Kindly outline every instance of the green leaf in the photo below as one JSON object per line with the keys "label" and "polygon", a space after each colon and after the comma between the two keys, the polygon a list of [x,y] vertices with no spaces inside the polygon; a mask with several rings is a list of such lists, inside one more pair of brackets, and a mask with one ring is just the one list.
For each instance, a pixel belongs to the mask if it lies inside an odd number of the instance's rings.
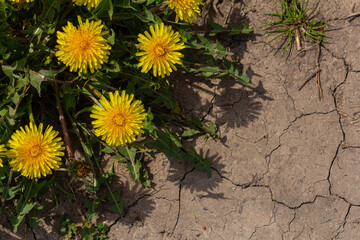
{"label": "green leaf", "polygon": [[36,204],[36,202],[29,202],[31,203],[26,203],[25,205],[21,210],[19,214],[20,215],[25,215],[30,212],[30,211]]}
{"label": "green leaf", "polygon": [[140,178],[140,169],[142,168],[142,164],[140,160],[137,159],[136,161],[132,161],[132,163],[127,164],[126,168],[127,167],[129,169],[131,176],[134,180],[136,183]]}
{"label": "green leaf", "polygon": [[116,203],[120,201],[121,199],[120,197],[121,193],[121,189],[118,190],[113,192],[108,193],[105,197],[105,199],[111,202]]}
{"label": "green leaf", "polygon": [[30,83],[38,92],[39,96],[41,96],[41,83],[42,83],[44,79],[40,76],[35,74],[30,74]]}
{"label": "green leaf", "polygon": [[15,92],[12,98],[13,103],[16,105],[20,102],[20,95],[16,92]]}
{"label": "green leaf", "polygon": [[64,94],[63,99],[63,104],[66,111],[71,111],[69,110],[74,111],[76,108],[76,99],[74,95],[72,94]]}
{"label": "green leaf", "polygon": [[15,195],[21,191],[21,185],[17,185],[17,186],[10,187],[9,186],[8,191],[6,195],[7,196],[5,200],[6,201],[11,199],[15,197]]}
{"label": "green leaf", "polygon": [[213,36],[217,35],[217,34],[222,32],[226,30],[221,26],[222,25],[216,23],[212,21],[207,22],[209,23],[209,24],[213,29],[213,30],[209,35],[209,36]]}
{"label": "green leaf", "polygon": [[114,149],[110,148],[112,147],[107,146],[101,150],[103,151],[101,152],[108,153],[106,154],[114,153]]}
{"label": "green leaf", "polygon": [[198,37],[203,44],[203,46],[204,46],[208,49],[213,49],[213,45],[211,41],[204,37],[198,35],[197,37]]}
{"label": "green leaf", "polygon": [[180,149],[172,140],[169,136],[162,131],[161,130],[157,130],[156,132],[158,137],[155,141],[151,141],[150,144],[151,145],[156,148],[162,151],[166,156],[170,157],[174,157],[180,159],[181,159],[181,155],[179,154],[180,150]]}
{"label": "green leaf", "polygon": [[230,23],[228,23],[228,25],[231,29],[230,35],[236,35],[242,33],[242,30],[240,26],[236,24]]}
{"label": "green leaf", "polygon": [[158,93],[158,97],[152,102],[153,104],[157,103],[161,103],[166,105],[165,106],[169,109],[172,110],[174,109],[176,105],[176,101],[172,98],[170,91],[167,87],[161,87]]}
{"label": "green leaf", "polygon": [[228,25],[231,29],[230,35],[236,35],[241,33],[246,34],[252,33],[253,29],[249,29],[248,25],[244,24],[241,25],[243,26],[236,25],[238,24],[228,23]]}
{"label": "green leaf", "polygon": [[102,0],[94,11],[94,12],[99,18],[108,17],[111,19],[112,19],[113,13],[113,7],[112,0]]}
{"label": "green leaf", "polygon": [[199,131],[195,129],[188,128],[180,135],[183,137],[190,137],[194,135],[199,133],[201,131]]}
{"label": "green leaf", "polygon": [[131,159],[135,159],[136,151],[136,149],[134,148],[127,149],[126,147],[120,146],[119,148],[118,146],[118,151],[124,156],[127,158]]}
{"label": "green leaf", "polygon": [[109,206],[109,209],[115,213],[122,215],[123,213],[123,202],[121,201],[115,204],[116,205]]}
{"label": "green leaf", "polygon": [[113,29],[111,29],[111,34],[107,39],[108,42],[112,45],[116,44],[115,43],[115,33]]}
{"label": "green leaf", "polygon": [[193,166],[197,169],[201,171],[206,171],[211,177],[211,162],[208,158],[204,158],[195,151],[195,149],[191,148],[188,151],[187,149],[187,153],[183,155],[182,159],[186,160],[195,164]]}
{"label": "green leaf", "polygon": [[155,22],[154,16],[152,12],[151,12],[146,8],[144,8],[145,18],[150,22]]}
{"label": "green leaf", "polygon": [[44,19],[48,22],[51,23],[53,22],[55,18],[59,16],[60,12],[60,0],[53,0],[49,1],[49,0],[46,1],[47,0],[43,1],[44,5],[43,6],[43,10],[41,16]]}
{"label": "green leaf", "polygon": [[10,222],[13,226],[13,230],[15,234],[16,233],[19,225],[24,217],[26,215],[23,215],[17,216],[12,213],[11,212],[10,219],[9,217]]}
{"label": "green leaf", "polygon": [[250,29],[248,26],[249,25],[243,24],[242,25],[243,27],[241,33],[246,34],[248,34],[252,32],[253,30],[254,29]]}

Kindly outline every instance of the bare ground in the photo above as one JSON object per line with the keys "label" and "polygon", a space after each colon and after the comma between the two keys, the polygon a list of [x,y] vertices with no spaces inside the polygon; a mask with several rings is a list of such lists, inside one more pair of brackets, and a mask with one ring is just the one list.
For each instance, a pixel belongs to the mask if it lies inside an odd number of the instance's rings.
{"label": "bare ground", "polygon": [[[211,139],[198,138],[188,143],[213,161],[212,177],[196,170],[186,163],[160,155],[147,164],[153,176],[154,188],[146,189],[132,183],[122,165],[116,165],[117,184],[122,187],[125,207],[125,216],[121,218],[105,209],[98,220],[110,224],[109,239],[332,239],[358,239],[360,235],[360,148],[360,53],[360,16],[350,22],[343,18],[354,12],[360,12],[360,4],[357,0],[310,1],[313,7],[317,6],[325,20],[334,20],[328,27],[328,40],[321,48],[320,63],[323,100],[319,100],[317,87],[314,78],[300,92],[298,88],[315,69],[317,50],[316,44],[308,44],[300,54],[295,50],[288,56],[281,56],[279,42],[263,47],[273,36],[265,33],[265,29],[260,27],[272,19],[264,13],[275,12],[279,7],[278,1],[246,0],[242,1],[217,0],[205,2],[203,18],[198,21],[200,25],[209,20],[222,24],[229,22],[240,24],[247,23],[255,32],[248,36],[219,39],[223,44],[234,52],[243,67],[247,68],[252,81],[257,87],[253,89],[245,88],[231,79],[200,80],[178,74],[173,81],[175,94],[181,106],[188,113],[193,113],[201,118],[215,122],[220,126],[221,138],[217,143]],[[60,239],[50,220],[43,221],[39,230],[34,235],[24,226],[20,232],[11,237],[4,227],[0,234],[0,239]],[[109,164],[114,160],[106,159]]]}

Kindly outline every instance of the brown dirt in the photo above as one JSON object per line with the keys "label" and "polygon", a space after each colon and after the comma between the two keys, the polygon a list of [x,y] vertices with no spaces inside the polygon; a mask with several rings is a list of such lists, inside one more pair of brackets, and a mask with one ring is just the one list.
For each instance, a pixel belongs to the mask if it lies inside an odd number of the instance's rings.
{"label": "brown dirt", "polygon": [[[317,6],[324,19],[334,21],[327,27],[329,39],[322,45],[320,58],[321,78],[324,98],[320,101],[314,78],[300,92],[298,88],[314,70],[317,53],[316,43],[305,46],[306,51],[300,54],[295,49],[287,58],[280,55],[279,42],[263,47],[273,36],[265,33],[265,29],[260,27],[272,19],[264,13],[275,12],[279,7],[278,1],[244,0],[208,0],[205,4],[202,18],[198,21],[200,25],[209,20],[222,24],[229,22],[240,24],[246,23],[255,30],[252,35],[220,39],[225,46],[231,49],[240,60],[241,66],[247,68],[252,81],[257,87],[253,89],[245,88],[230,78],[205,80],[177,74],[173,82],[174,92],[181,106],[188,113],[193,113],[203,119],[215,122],[220,126],[221,138],[217,143],[211,139],[198,138],[188,143],[213,161],[212,177],[196,170],[186,163],[160,155],[147,164],[153,176],[154,188],[146,189],[133,183],[121,164],[116,165],[116,184],[122,187],[126,215],[121,218],[105,209],[98,220],[110,224],[109,239],[313,239],[358,239],[360,235],[360,165],[359,161],[360,129],[360,16],[350,22],[342,19],[353,12],[360,12],[360,3],[356,0],[310,1],[313,7]],[[43,221],[40,228],[34,235],[22,232],[17,235],[25,239],[60,239],[49,221]]]}

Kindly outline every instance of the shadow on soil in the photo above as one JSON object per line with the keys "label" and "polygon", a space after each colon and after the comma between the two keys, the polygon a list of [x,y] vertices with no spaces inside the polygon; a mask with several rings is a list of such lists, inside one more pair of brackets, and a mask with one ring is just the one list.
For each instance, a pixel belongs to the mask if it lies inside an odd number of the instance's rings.
{"label": "shadow on soil", "polygon": [[[199,119],[204,120],[206,116],[213,117],[218,125],[226,124],[226,128],[247,127],[249,123],[257,119],[259,114],[262,109],[262,101],[272,101],[273,99],[267,96],[267,92],[264,88],[262,82],[256,83],[257,85],[253,88],[244,87],[237,81],[233,78],[229,77],[224,78],[213,81],[201,77],[187,76],[178,71],[172,75],[171,83],[173,84],[174,94],[180,105],[184,109],[186,113],[194,113]],[[211,0],[206,3],[203,9],[207,10],[202,20],[204,26],[194,26],[194,32],[201,29],[210,32],[212,28],[206,23],[213,21],[226,27],[226,23],[232,23],[240,25],[245,24],[249,25],[249,20],[246,14],[242,14],[244,5],[242,1],[234,1],[229,5],[225,1],[219,0],[215,6]],[[215,37],[208,37],[214,41],[217,40],[226,48],[236,54],[232,57],[239,59],[238,70],[240,73],[244,67],[241,63],[242,58],[247,50],[247,45],[249,41],[255,41],[257,36],[253,32],[249,34],[228,35],[230,34],[219,34]],[[247,74],[250,79],[254,76],[259,76],[249,67],[247,70]],[[198,62],[206,61],[204,59],[200,59],[198,54],[192,53],[193,58]]]}
{"label": "shadow on soil", "polygon": [[[202,120],[208,115],[214,118],[218,125],[225,124],[228,128],[247,127],[249,123],[257,119],[259,114],[263,107],[262,101],[272,101],[273,99],[267,96],[267,92],[260,81],[255,88],[246,88],[240,85],[235,79],[229,78],[220,79],[216,82],[203,78],[185,75],[179,71],[172,74],[170,82],[173,86],[174,94],[180,105],[187,113],[193,113]],[[143,224],[144,219],[149,217],[155,207],[155,203],[150,197],[154,189],[146,189],[138,185],[133,186],[123,182],[119,176],[114,176],[112,189],[119,189],[128,196],[133,196],[124,200],[124,218],[109,211],[109,203],[101,203],[99,207],[101,211],[97,222],[99,223],[105,220],[112,222],[120,221],[130,228]],[[64,213],[68,213],[72,221],[78,224],[82,223],[86,217],[86,209],[83,198],[85,194],[80,191],[74,191],[77,199],[74,203],[67,200],[60,190],[55,190],[60,197],[58,202],[59,206],[56,210],[56,203],[48,198],[46,208],[43,214],[43,222],[51,229],[46,229],[41,226],[36,229],[38,238],[42,236],[49,236],[48,232],[57,233],[61,229],[57,219]],[[191,192],[206,192],[201,196],[212,198],[223,198],[222,194],[211,194],[212,190],[219,186],[223,178],[213,177],[200,171],[196,176],[201,181],[192,181],[185,178],[196,168],[184,173],[181,164],[190,164],[179,160],[169,158],[171,169],[167,180],[177,183]],[[250,24],[247,16],[242,14],[243,2],[234,0],[230,5],[220,0],[215,5],[218,9],[214,9],[213,1],[207,1],[204,7],[205,12],[203,22],[213,21],[226,26],[225,23]],[[216,39],[225,47],[235,53],[240,62],[247,50],[247,42],[257,40],[254,33],[229,36],[228,34],[218,35]],[[222,175],[225,165],[221,163],[222,157],[218,154],[210,155],[209,151],[200,150],[200,155],[209,158],[218,173]],[[247,74],[250,79],[257,74],[248,67]],[[138,204],[142,204],[141,211],[129,211]],[[195,28],[207,31],[212,29],[207,25]],[[187,147],[195,147],[196,140],[187,143]],[[238,69],[241,73],[244,66],[239,64]],[[47,239],[58,239],[59,234],[53,234],[54,238]],[[183,175],[181,179],[180,171]]]}

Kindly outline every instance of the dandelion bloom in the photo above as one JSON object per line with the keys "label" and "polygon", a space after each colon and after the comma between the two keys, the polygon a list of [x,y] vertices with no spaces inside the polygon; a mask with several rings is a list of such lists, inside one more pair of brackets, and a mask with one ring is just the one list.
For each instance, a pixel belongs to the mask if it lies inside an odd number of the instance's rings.
{"label": "dandelion bloom", "polygon": [[99,100],[102,107],[94,104],[91,116],[94,120],[92,123],[95,129],[95,135],[102,138],[102,140],[106,139],[106,143],[110,145],[118,146],[135,141],[135,134],[139,135],[144,132],[142,129],[145,125],[144,121],[147,115],[145,112],[143,104],[140,100],[135,100],[133,103],[134,94],[128,95],[124,90],[119,95],[119,91],[115,91],[115,93],[109,92],[110,102],[104,97]]}
{"label": "dandelion bloom", "polygon": [[17,3],[18,4],[22,4],[31,2],[34,0],[10,0]]}
{"label": "dandelion bloom", "polygon": [[76,5],[83,6],[81,5],[86,5],[88,9],[95,8],[99,5],[98,4],[103,0],[73,0],[73,1]]}
{"label": "dandelion bloom", "polygon": [[96,22],[87,20],[83,23],[79,15],[78,17],[79,26],[77,29],[72,23],[68,22],[67,26],[63,27],[63,32],[57,32],[57,44],[58,51],[56,51],[56,55],[60,61],[62,61],[66,66],[70,66],[70,71],[75,71],[79,70],[79,72],[87,73],[87,69],[90,69],[91,73],[100,68],[103,63],[108,61],[108,56],[111,48],[107,40],[102,36],[108,33],[106,31],[102,32],[103,25],[102,25],[100,20]]}
{"label": "dandelion bloom", "polygon": [[57,138],[58,132],[54,130],[52,126],[47,127],[43,134],[43,124],[41,123],[38,127],[31,122],[28,126],[22,127],[14,133],[9,141],[9,145],[10,149],[7,153],[7,157],[14,159],[8,163],[16,171],[20,171],[22,175],[33,180],[34,177],[38,178],[52,173],[52,169],[57,170],[61,164],[61,156],[64,156],[62,142],[60,137]]}
{"label": "dandelion bloom", "polygon": [[5,145],[0,145],[0,167],[3,167],[1,156],[2,157],[6,156],[5,155],[6,150]]}
{"label": "dandelion bloom", "polygon": [[174,10],[175,7],[176,17],[175,21],[178,22],[178,19],[184,20],[186,22],[192,23],[192,19],[196,20],[197,18],[197,14],[200,15],[200,10],[199,5],[203,5],[202,0],[169,0],[169,4],[168,2],[170,8]]}
{"label": "dandelion bloom", "polygon": [[162,22],[160,25],[150,26],[150,31],[151,35],[146,30],[144,34],[138,34],[138,39],[139,43],[138,48],[144,51],[135,54],[141,57],[139,61],[138,67],[142,67],[141,72],[147,73],[153,67],[153,74],[156,78],[157,75],[163,77],[165,76],[165,74],[169,76],[172,71],[172,69],[177,70],[174,64],[181,64],[180,58],[184,55],[177,51],[185,48],[184,43],[180,41],[180,35],[178,32],[174,32],[171,28],[171,26],[165,26]]}

